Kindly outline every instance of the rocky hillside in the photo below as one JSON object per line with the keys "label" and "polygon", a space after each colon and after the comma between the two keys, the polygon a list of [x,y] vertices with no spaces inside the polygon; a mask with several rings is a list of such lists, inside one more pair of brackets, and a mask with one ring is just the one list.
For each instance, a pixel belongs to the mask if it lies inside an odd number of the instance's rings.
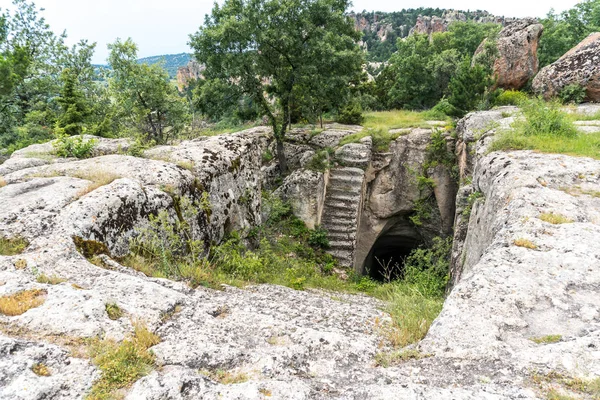
{"label": "rocky hillside", "polygon": [[396,40],[407,36],[413,32],[424,34],[445,31],[450,23],[457,21],[474,21],[484,23],[503,23],[504,18],[494,16],[485,11],[462,11],[433,8],[418,8],[416,9],[406,9],[396,12],[371,12],[351,13],[350,15],[355,21],[355,28],[363,33],[362,45],[367,51],[369,61],[386,61],[396,50]]}
{"label": "rocky hillside", "polygon": [[[589,399],[586,383],[600,375],[600,275],[597,239],[600,235],[600,160],[522,151],[487,153],[496,132],[519,117],[514,107],[470,114],[458,124],[456,140],[447,137],[447,145],[457,156],[461,182],[454,216],[453,287],[440,314],[422,343],[399,351],[388,346],[384,333],[390,318],[379,301],[365,296],[264,285],[216,290],[144,275],[121,264],[119,256],[127,253],[133,227],[147,225],[149,215],[165,209],[173,219],[184,218],[193,234],[207,243],[220,241],[227,232],[254,227],[262,221],[260,189],[275,182],[276,166],[262,155],[272,145],[269,129],[263,128],[153,148],[135,156],[124,155],[132,145],[128,140],[100,139],[92,158],[84,160],[55,158],[52,144],[35,145],[15,153],[0,166],[0,237],[25,239],[28,244],[20,254],[0,256],[0,299],[19,294],[24,311],[11,313],[5,300],[0,317],[0,399],[82,399],[100,377],[97,357],[92,362],[81,349],[101,337],[105,347],[134,335],[131,347],[156,365],[118,393],[127,399],[387,399],[391,398],[460,399],[540,399],[559,389]],[[389,154],[373,148],[370,138],[340,146],[340,141],[357,132],[357,127],[329,126],[322,132],[294,131],[287,152],[297,175],[288,179],[286,193],[305,193],[305,220],[324,213],[331,218],[337,201],[344,203],[346,186],[358,179],[368,188],[349,202],[367,210],[367,217],[344,221],[374,230],[373,220],[389,226],[412,192],[408,176],[424,159],[431,130],[410,128],[391,143]],[[319,149],[331,147],[349,164],[318,176],[303,168]],[[180,204],[187,201],[198,203],[198,212],[192,216],[181,212]],[[579,111],[595,115],[600,107],[581,107]],[[92,244],[101,250],[94,259],[87,252]],[[560,215],[560,221],[547,219],[546,215]],[[403,224],[396,234],[407,235]]]}

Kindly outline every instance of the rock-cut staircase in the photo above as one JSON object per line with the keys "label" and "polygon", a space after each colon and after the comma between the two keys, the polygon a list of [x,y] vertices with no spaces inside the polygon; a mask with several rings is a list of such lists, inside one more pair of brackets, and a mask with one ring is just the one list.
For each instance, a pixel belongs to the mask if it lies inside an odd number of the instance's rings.
{"label": "rock-cut staircase", "polygon": [[329,180],[326,192],[322,221],[322,227],[328,231],[328,238],[331,246],[328,252],[338,259],[340,265],[349,267],[354,265],[354,254],[356,246],[358,226],[359,224],[365,178],[365,170],[371,161],[371,144],[367,141],[366,143],[345,145],[336,152],[336,160],[340,166],[335,167],[330,170]]}

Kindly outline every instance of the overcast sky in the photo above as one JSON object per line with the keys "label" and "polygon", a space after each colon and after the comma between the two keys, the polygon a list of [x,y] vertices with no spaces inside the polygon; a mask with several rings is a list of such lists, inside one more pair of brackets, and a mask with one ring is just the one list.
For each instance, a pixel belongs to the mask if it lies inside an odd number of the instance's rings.
{"label": "overcast sky", "polygon": [[[54,31],[61,32],[66,29],[71,44],[83,38],[97,43],[96,54],[93,61],[97,63],[105,63],[107,56],[106,44],[114,41],[116,37],[125,38],[130,37],[139,45],[139,57],[186,52],[190,52],[187,43],[189,34],[195,32],[204,20],[204,15],[211,12],[213,0],[47,0],[36,0],[36,5],[45,9],[43,14]],[[552,7],[559,12],[572,7],[580,0],[544,0],[540,1],[502,0],[354,0],[354,10],[398,11],[403,8],[434,7],[468,10],[484,9],[496,15],[515,17],[534,16],[543,18]],[[0,0],[0,8],[5,9],[11,6],[12,0]]]}

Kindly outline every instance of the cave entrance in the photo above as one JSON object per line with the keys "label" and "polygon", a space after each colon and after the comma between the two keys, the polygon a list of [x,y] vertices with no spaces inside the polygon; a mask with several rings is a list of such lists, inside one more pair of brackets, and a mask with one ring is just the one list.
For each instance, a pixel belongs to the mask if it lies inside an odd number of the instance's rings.
{"label": "cave entrance", "polygon": [[410,224],[401,222],[397,224],[391,229],[386,232],[381,234],[372,247],[365,261],[364,268],[364,274],[375,280],[385,282],[404,277],[404,265],[406,257],[415,249],[419,247],[423,242],[422,238]]}

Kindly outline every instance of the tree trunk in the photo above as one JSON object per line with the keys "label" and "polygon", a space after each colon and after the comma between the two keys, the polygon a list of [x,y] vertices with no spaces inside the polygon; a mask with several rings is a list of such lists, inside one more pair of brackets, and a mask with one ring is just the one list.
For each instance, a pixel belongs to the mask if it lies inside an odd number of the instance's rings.
{"label": "tree trunk", "polygon": [[282,139],[277,136],[276,137],[276,146],[278,161],[279,161],[280,173],[283,177],[287,172],[287,162],[284,150],[284,144]]}
{"label": "tree trunk", "polygon": [[320,128],[323,129],[323,115],[321,111],[320,114]]}

